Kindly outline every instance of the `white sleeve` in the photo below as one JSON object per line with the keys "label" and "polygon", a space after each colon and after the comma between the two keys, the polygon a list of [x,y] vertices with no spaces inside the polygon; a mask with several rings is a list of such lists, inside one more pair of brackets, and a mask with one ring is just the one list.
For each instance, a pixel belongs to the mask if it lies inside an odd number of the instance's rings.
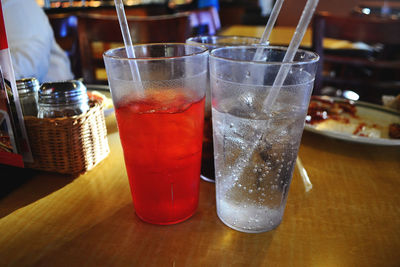
{"label": "white sleeve", "polygon": [[16,79],[27,77],[36,77],[41,82],[48,71],[49,65],[50,53],[54,39],[53,33],[47,17],[43,10],[36,4],[35,0],[1,0],[3,5],[3,12],[8,41]]}

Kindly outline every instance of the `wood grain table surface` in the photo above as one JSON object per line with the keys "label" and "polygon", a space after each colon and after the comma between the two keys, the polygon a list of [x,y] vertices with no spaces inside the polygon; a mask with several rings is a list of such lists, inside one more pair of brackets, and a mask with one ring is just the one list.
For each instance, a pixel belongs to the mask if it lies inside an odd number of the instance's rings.
{"label": "wood grain table surface", "polygon": [[[264,26],[242,25],[233,25],[225,28],[221,30],[220,35],[234,35],[256,37],[261,38],[262,35],[265,28]],[[295,31],[295,27],[285,26],[277,26],[273,28],[270,37],[270,45],[288,45],[290,42]],[[330,49],[349,49],[360,48],[361,46],[344,40],[340,40],[329,38],[324,38],[324,47]],[[311,48],[312,42],[312,31],[310,27],[306,32],[301,43],[301,47],[306,48]]]}
{"label": "wood grain table surface", "polygon": [[314,188],[307,193],[302,180],[296,169],[293,177],[283,221],[279,227],[272,231],[258,234],[247,234],[230,229],[219,220],[216,213],[214,184],[201,181],[199,207],[194,216],[185,222],[169,226],[152,225],[141,221],[135,214],[132,202],[114,114],[107,117],[108,137],[111,151],[109,156],[91,171],[74,179],[63,175],[25,170],[17,174],[8,174],[5,166],[0,167],[1,180],[16,181],[20,178],[20,183],[7,191],[0,199],[0,266],[353,266],[400,266],[400,148],[358,144],[333,139],[309,132],[304,132],[299,154],[309,175]]}

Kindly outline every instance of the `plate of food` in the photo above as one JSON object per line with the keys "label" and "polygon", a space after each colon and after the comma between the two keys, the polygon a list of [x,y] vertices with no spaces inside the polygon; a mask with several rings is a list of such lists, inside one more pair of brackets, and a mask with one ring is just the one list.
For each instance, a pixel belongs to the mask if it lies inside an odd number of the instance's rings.
{"label": "plate of food", "polygon": [[400,112],[389,108],[361,101],[352,101],[341,98],[325,96],[312,96],[310,102],[306,119],[305,130],[331,137],[347,141],[362,143],[366,144],[395,146],[400,145]]}
{"label": "plate of food", "polygon": [[102,103],[104,111],[104,115],[107,116],[113,113],[114,112],[114,108],[110,93],[108,86],[96,85],[87,85],[87,91],[89,99],[94,100],[98,100]]}

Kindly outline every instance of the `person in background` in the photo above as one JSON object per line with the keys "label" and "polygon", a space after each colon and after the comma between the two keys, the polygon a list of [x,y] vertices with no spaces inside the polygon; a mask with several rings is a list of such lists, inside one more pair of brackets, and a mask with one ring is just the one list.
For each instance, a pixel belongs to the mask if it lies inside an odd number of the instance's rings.
{"label": "person in background", "polygon": [[219,10],[219,1],[217,0],[197,0],[197,7],[199,8],[203,8],[213,6],[218,10]]}
{"label": "person in background", "polygon": [[258,5],[260,6],[261,10],[261,15],[264,16],[269,16],[271,12],[275,1],[271,0],[258,0]]}
{"label": "person in background", "polygon": [[69,80],[74,78],[72,73],[68,56],[60,47],[55,40],[53,31],[49,22],[47,16],[34,0],[1,0],[2,2],[4,19],[8,42],[12,60],[16,80],[23,78],[32,77],[38,78],[39,83],[56,81]]}

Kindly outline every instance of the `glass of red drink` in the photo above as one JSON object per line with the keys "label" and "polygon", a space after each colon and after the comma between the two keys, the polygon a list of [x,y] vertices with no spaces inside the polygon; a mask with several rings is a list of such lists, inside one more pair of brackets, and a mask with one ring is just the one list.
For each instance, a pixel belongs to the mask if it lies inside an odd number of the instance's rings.
{"label": "glass of red drink", "polygon": [[[107,75],[115,108],[119,132],[134,205],[136,213],[141,219],[147,222],[157,224],[173,224],[186,220],[195,213],[198,203],[204,115],[205,90],[206,86],[208,54],[207,49],[201,46],[174,43],[172,44],[146,44],[133,46],[135,58],[127,58],[125,48],[112,49],[104,53],[104,58]],[[134,71],[139,74],[140,79],[136,78]]]}

